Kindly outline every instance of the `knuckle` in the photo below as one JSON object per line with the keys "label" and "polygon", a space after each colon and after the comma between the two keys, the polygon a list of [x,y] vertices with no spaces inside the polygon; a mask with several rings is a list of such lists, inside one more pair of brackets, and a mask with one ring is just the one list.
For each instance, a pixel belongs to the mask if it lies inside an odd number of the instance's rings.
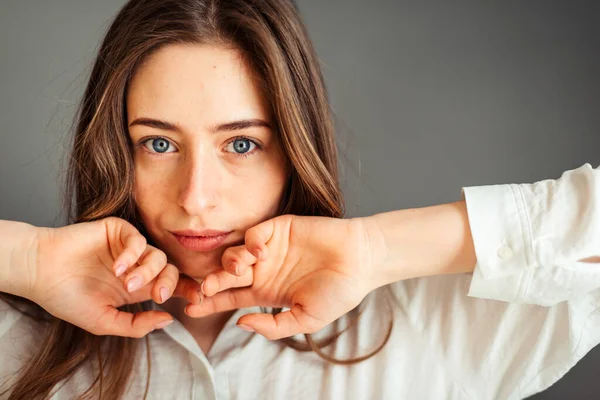
{"label": "knuckle", "polygon": [[231,248],[227,248],[229,249],[225,250],[221,258],[221,263],[225,266],[227,266],[227,262],[232,256]]}
{"label": "knuckle", "polygon": [[230,286],[228,283],[229,283],[229,279],[232,275],[230,273],[226,272],[226,273],[216,275],[216,289],[217,291],[222,290]]}
{"label": "knuckle", "polygon": [[151,281],[153,276],[152,271],[153,270],[149,270],[146,266],[141,266],[135,271],[130,274],[126,279],[128,283],[130,279],[134,279],[130,277],[141,277],[142,281],[142,286],[144,286]]}
{"label": "knuckle", "polygon": [[116,216],[110,216],[106,217],[105,221],[110,224],[120,224],[118,223],[130,224],[125,220]]}
{"label": "knuckle", "polygon": [[159,250],[159,252],[157,256],[159,262],[162,267],[167,266],[165,265],[169,262],[168,261],[166,254],[163,251]]}
{"label": "knuckle", "polygon": [[137,331],[133,333],[132,334],[131,336],[135,338],[141,338],[145,336],[145,332]]}
{"label": "knuckle", "polygon": [[224,253],[222,259],[223,262],[229,264],[232,260],[236,260],[237,259],[243,245],[242,246],[230,247]]}
{"label": "knuckle", "polygon": [[234,291],[229,291],[228,294],[227,298],[230,303],[230,305],[235,305],[237,302],[237,293]]}
{"label": "knuckle", "polygon": [[197,307],[189,306],[186,311],[185,314],[189,316],[190,317],[195,318],[199,316],[198,310],[195,308]]}
{"label": "knuckle", "polygon": [[170,263],[167,263],[162,273],[167,276],[173,279],[177,279],[179,276],[179,271],[176,266]]}
{"label": "knuckle", "polygon": [[143,235],[139,234],[141,235],[136,235],[136,239],[135,239],[137,243],[140,247],[144,247],[147,246],[147,242],[146,238]]}
{"label": "knuckle", "polygon": [[293,214],[285,214],[275,217],[275,219],[276,221],[289,222],[295,217]]}
{"label": "knuckle", "polygon": [[152,257],[156,257],[160,255],[161,253],[164,254],[164,252],[156,247],[149,244],[146,244],[148,251],[152,256]]}
{"label": "knuckle", "polygon": [[293,223],[296,216],[292,214],[286,214],[275,217],[273,220],[273,224],[280,227],[288,227]]}
{"label": "knuckle", "polygon": [[255,257],[247,250],[242,253],[242,261],[247,264],[253,264],[255,261]]}
{"label": "knuckle", "polygon": [[256,234],[257,230],[257,228],[256,227],[252,227],[245,231],[245,241],[247,242],[252,241]]}
{"label": "knuckle", "polygon": [[157,249],[152,251],[150,258],[152,261],[152,265],[161,270],[166,266],[168,260],[166,254],[161,250]]}

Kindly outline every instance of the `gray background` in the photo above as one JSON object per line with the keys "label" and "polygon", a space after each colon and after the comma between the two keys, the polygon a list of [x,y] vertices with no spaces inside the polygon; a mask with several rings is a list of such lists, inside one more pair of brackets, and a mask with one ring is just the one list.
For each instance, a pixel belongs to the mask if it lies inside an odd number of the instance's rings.
{"label": "gray background", "polygon": [[[600,121],[600,3],[592,1],[442,1],[434,2],[400,1],[298,0],[299,6],[321,59],[337,121],[349,215],[357,216],[401,208],[417,207],[459,200],[462,186],[504,183],[522,183],[557,177],[565,170],[576,168],[589,161],[595,168],[600,162],[600,136],[597,131]],[[1,124],[0,171],[0,219],[13,219],[46,226],[61,226],[59,191],[64,180],[65,140],[95,52],[108,23],[125,1],[119,0],[0,0],[0,120]],[[594,349],[551,389],[530,399],[596,399],[600,397],[600,348]]]}

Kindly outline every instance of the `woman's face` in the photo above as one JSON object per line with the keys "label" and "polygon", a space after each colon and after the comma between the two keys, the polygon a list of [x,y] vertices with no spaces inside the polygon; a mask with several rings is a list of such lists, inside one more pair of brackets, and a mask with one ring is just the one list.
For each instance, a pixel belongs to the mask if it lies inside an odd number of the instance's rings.
{"label": "woman's face", "polygon": [[[129,134],[134,147],[135,181],[135,199],[145,227],[154,242],[182,272],[196,279],[201,279],[208,273],[221,267],[220,258],[227,247],[243,243],[245,231],[252,226],[277,215],[287,179],[286,163],[278,142],[269,108],[258,86],[252,79],[251,72],[234,51],[216,47],[195,45],[172,45],[163,48],[150,56],[136,72],[127,91],[127,119]],[[173,232],[191,230],[206,237],[193,239],[177,236]],[[208,230],[230,233],[226,236],[207,238],[219,234]]]}

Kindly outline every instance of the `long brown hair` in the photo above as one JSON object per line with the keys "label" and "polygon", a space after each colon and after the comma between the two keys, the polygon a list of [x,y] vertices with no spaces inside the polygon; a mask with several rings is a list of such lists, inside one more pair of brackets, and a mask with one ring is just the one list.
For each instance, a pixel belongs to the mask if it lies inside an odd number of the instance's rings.
{"label": "long brown hair", "polygon": [[[294,3],[289,0],[130,0],[118,13],[108,30],[99,50],[78,112],[69,163],[65,199],[67,224],[101,219],[112,215],[130,221],[153,244],[142,223],[133,198],[134,169],[131,143],[127,133],[125,98],[127,86],[137,68],[148,55],[169,44],[203,44],[221,46],[239,51],[259,78],[271,106],[282,147],[292,168],[281,213],[324,216],[339,218],[344,216],[344,200],[338,181],[337,152],[327,93],[317,57]],[[80,398],[102,397],[116,399],[123,396],[139,339],[111,336],[96,336],[50,315],[32,302],[13,296],[3,295],[11,304],[26,303],[34,310],[32,317],[46,322],[47,330],[39,351],[27,364],[11,390],[11,399],[34,399],[47,397],[57,383],[72,376],[78,367],[89,360],[99,373],[90,387]],[[310,335],[306,335],[308,345],[288,339],[283,342],[300,351],[313,350],[328,361],[347,364],[366,359],[381,349],[389,337],[389,332],[381,346],[368,355],[352,360],[337,360],[326,355],[321,349],[333,341],[339,334],[315,344]],[[146,302],[120,308],[134,313],[148,308]]]}

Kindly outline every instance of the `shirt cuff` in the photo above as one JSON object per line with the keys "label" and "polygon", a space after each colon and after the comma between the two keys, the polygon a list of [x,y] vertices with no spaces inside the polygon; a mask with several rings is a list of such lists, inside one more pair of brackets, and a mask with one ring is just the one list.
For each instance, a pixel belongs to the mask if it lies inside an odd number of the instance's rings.
{"label": "shirt cuff", "polygon": [[504,184],[467,187],[461,188],[461,194],[465,201],[477,260],[467,296],[519,303],[524,301],[528,284],[531,279],[533,268],[532,237],[528,215],[519,186],[515,184]]}

